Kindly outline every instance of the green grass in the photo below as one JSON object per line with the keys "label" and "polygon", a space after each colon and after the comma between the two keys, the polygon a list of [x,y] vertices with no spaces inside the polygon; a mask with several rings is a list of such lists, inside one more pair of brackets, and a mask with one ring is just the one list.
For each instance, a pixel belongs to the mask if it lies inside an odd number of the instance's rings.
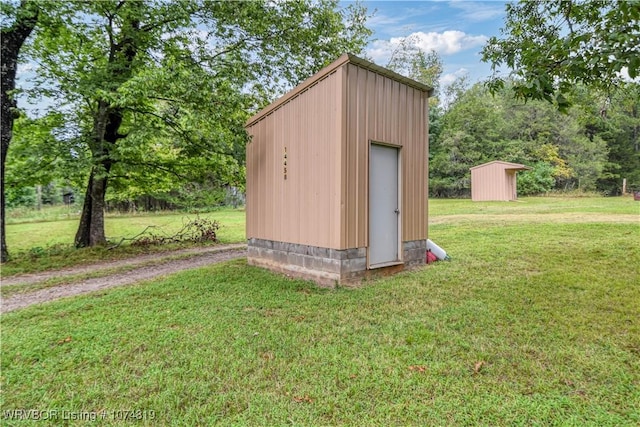
{"label": "green grass", "polygon": [[623,214],[640,214],[640,202],[634,202],[633,197],[554,197],[527,197],[511,202],[474,202],[469,199],[429,199],[429,211],[432,216],[470,214],[559,214],[574,213]]}
{"label": "green grass", "polygon": [[[327,290],[248,266],[242,260],[178,274],[165,279],[28,308],[2,316],[2,410],[25,408],[78,412],[105,410],[107,424],[115,424],[111,411],[119,409],[155,411],[142,425],[568,425],[619,426],[640,424],[640,308],[638,224],[630,221],[560,221],[531,223],[515,219],[498,223],[455,219],[454,213],[448,219],[430,227],[430,237],[448,251],[453,260],[370,283],[362,288]],[[520,202],[502,205],[501,215],[518,217]],[[618,206],[612,214],[603,202],[600,217],[627,215],[627,207]],[[455,210],[446,201],[434,201],[429,209]],[[554,208],[535,201],[538,210]],[[473,204],[461,211],[467,216]]]}
{"label": "green grass", "polygon": [[[192,253],[183,253],[167,251],[168,252],[158,252],[156,257],[151,260],[143,261],[128,265],[115,266],[110,268],[100,269],[86,273],[66,274],[57,275],[48,279],[31,283],[22,283],[10,285],[3,284],[0,288],[0,297],[5,298],[18,294],[30,293],[39,290],[77,282],[105,276],[124,273],[143,267],[147,267],[177,260],[190,258],[195,255]],[[132,255],[128,251],[126,255]],[[177,245],[174,246],[179,249]]]}
{"label": "green grass", "polygon": [[[142,248],[124,245],[116,250],[102,248],[74,250],[72,243],[78,224],[78,217],[66,207],[47,207],[39,211],[31,210],[15,210],[10,213],[7,228],[7,240],[13,261],[2,265],[2,274],[5,278],[11,275],[29,273],[52,269],[57,269],[106,260],[122,259],[142,254],[188,247],[184,244]],[[437,224],[449,223],[449,216],[455,215],[458,222],[480,222],[497,224],[508,220],[512,222],[551,221],[567,218],[573,222],[577,218],[568,218],[566,214],[583,215],[597,221],[599,216],[626,215],[626,222],[633,215],[640,215],[640,204],[629,197],[606,198],[598,197],[539,197],[535,198],[522,198],[516,202],[473,202],[469,200],[447,200],[431,199],[429,203],[430,222]],[[150,225],[167,234],[176,233],[184,222],[196,215],[180,213],[148,213],[131,215],[111,214],[106,217],[106,235],[112,242],[119,242],[123,237],[130,238],[141,232]],[[218,220],[222,226],[219,235],[221,243],[235,243],[245,241],[245,211],[238,209],[223,209],[200,216]]]}
{"label": "green grass", "polygon": [[[112,250],[100,247],[76,250],[72,244],[78,225],[78,219],[54,220],[34,222],[29,215],[24,222],[14,222],[7,225],[7,243],[12,257],[11,261],[2,265],[2,275],[6,277],[11,275],[57,269],[106,260],[123,259],[143,253],[151,253],[195,246],[192,244],[175,244],[146,247],[133,247],[127,244]],[[110,215],[106,217],[106,234],[108,239],[115,244],[123,238],[130,238],[139,234],[148,226],[154,226],[153,232],[171,235],[180,230],[185,222],[195,218],[196,214],[177,213],[165,214]],[[245,211],[238,209],[224,209],[208,213],[198,215],[202,218],[216,219],[220,224],[218,235],[220,243],[235,243],[245,241]],[[48,218],[55,217],[56,208],[42,214]]]}
{"label": "green grass", "polygon": [[[37,221],[28,220],[21,222],[14,222],[7,225],[7,243],[10,249],[17,251],[29,250],[34,247],[45,247],[60,244],[72,244],[80,219],[72,219]],[[105,232],[108,239],[116,242],[125,237],[132,237],[140,233],[148,226],[156,226],[158,230],[170,235],[178,231],[186,221],[196,218],[196,214],[182,213],[170,213],[152,214],[120,215],[106,215]],[[225,243],[244,241],[244,210],[236,209],[226,209],[198,215],[202,218],[216,219],[221,224],[220,235],[220,240]]]}
{"label": "green grass", "polygon": [[68,205],[61,204],[57,205],[45,205],[38,209],[26,207],[7,208],[6,215],[6,223],[8,224],[28,222],[36,222],[51,221],[71,219],[79,220],[82,207],[81,205]]}

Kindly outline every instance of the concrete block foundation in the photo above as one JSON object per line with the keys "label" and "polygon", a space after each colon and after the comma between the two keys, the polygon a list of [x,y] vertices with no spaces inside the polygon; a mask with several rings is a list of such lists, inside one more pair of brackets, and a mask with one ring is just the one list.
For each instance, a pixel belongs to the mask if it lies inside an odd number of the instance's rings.
{"label": "concrete block foundation", "polygon": [[333,287],[338,284],[356,284],[364,278],[386,275],[425,264],[427,244],[425,240],[419,240],[403,242],[403,258],[401,262],[387,267],[372,269],[368,269],[367,247],[345,249],[341,250],[260,239],[252,238],[248,240],[248,263],[297,277],[314,281],[320,285]]}

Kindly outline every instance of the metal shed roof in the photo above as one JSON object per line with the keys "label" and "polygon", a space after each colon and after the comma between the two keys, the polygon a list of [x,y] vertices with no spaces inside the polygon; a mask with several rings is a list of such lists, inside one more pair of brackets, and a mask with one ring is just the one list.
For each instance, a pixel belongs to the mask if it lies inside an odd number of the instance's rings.
{"label": "metal shed roof", "polygon": [[247,121],[246,126],[249,126],[256,122],[296,96],[340,67],[348,63],[351,63],[376,73],[387,77],[411,87],[427,93],[431,97],[433,93],[433,88],[421,83],[401,75],[393,71],[377,65],[371,62],[346,52],[333,62],[272,103],[254,115]]}
{"label": "metal shed roof", "polygon": [[501,161],[494,161],[475,166],[470,168],[470,170],[486,167],[493,165],[501,166],[505,170],[531,170],[531,168],[527,166],[520,164],[513,163]]}

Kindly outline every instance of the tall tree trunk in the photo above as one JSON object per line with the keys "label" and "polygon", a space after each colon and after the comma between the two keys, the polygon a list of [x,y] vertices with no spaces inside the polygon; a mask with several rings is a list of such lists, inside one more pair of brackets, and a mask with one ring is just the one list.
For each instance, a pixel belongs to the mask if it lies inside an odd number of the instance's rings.
{"label": "tall tree trunk", "polygon": [[94,122],[93,141],[91,145],[92,155],[98,164],[91,169],[79,225],[74,242],[76,247],[88,247],[106,244],[104,222],[105,198],[110,170],[113,164],[112,152],[118,139],[125,137],[118,133],[122,120],[122,113],[117,109],[110,108],[105,101],[100,101],[98,113]]}
{"label": "tall tree trunk", "polygon": [[[106,244],[104,225],[105,198],[110,170],[114,162],[112,154],[118,140],[126,137],[126,135],[120,134],[119,130],[123,120],[123,110],[112,106],[105,100],[100,99],[94,120],[91,147],[92,158],[96,162],[90,173],[81,219],[75,239],[75,247],[85,247]],[[136,40],[131,36],[137,34],[140,30],[140,21],[134,17],[129,22],[127,26],[130,34],[124,36],[120,43],[111,40],[109,60],[110,65],[118,63],[119,67],[112,67],[111,76],[111,82],[123,82],[131,76],[132,72],[131,68],[137,52]],[[135,7],[139,7],[140,3],[133,3]]]}
{"label": "tall tree trunk", "polygon": [[0,211],[0,229],[1,249],[0,262],[4,263],[10,258],[6,242],[5,209],[6,205],[5,192],[5,165],[7,152],[11,138],[12,119],[10,124],[5,118],[4,107],[4,91],[3,89],[2,99],[2,118],[0,119],[2,130],[1,166],[0,175],[1,206]]}
{"label": "tall tree trunk", "polygon": [[1,254],[0,262],[5,262],[10,258],[6,242],[5,215],[6,202],[5,195],[5,167],[8,149],[12,138],[13,122],[17,116],[16,103],[10,92],[15,89],[15,80],[20,49],[35,27],[37,22],[39,12],[38,5],[32,1],[22,0],[16,12],[15,22],[9,27],[1,29],[1,77],[1,98],[0,103],[1,147],[0,184],[1,199],[0,226]]}
{"label": "tall tree trunk", "polygon": [[79,248],[102,245],[106,243],[106,238],[104,224],[104,218],[105,198],[108,180],[108,177],[103,169],[94,167],[91,171],[84,202],[79,226],[75,238],[75,246]]}

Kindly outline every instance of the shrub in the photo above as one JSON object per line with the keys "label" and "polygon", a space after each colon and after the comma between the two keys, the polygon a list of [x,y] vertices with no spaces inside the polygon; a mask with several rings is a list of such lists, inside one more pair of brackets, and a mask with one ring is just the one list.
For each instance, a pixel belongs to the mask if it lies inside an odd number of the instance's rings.
{"label": "shrub", "polygon": [[546,193],[554,189],[555,181],[553,175],[554,171],[554,167],[548,163],[544,162],[538,162],[533,168],[533,169],[519,174],[517,180],[517,190],[519,195],[524,196],[536,195]]}

